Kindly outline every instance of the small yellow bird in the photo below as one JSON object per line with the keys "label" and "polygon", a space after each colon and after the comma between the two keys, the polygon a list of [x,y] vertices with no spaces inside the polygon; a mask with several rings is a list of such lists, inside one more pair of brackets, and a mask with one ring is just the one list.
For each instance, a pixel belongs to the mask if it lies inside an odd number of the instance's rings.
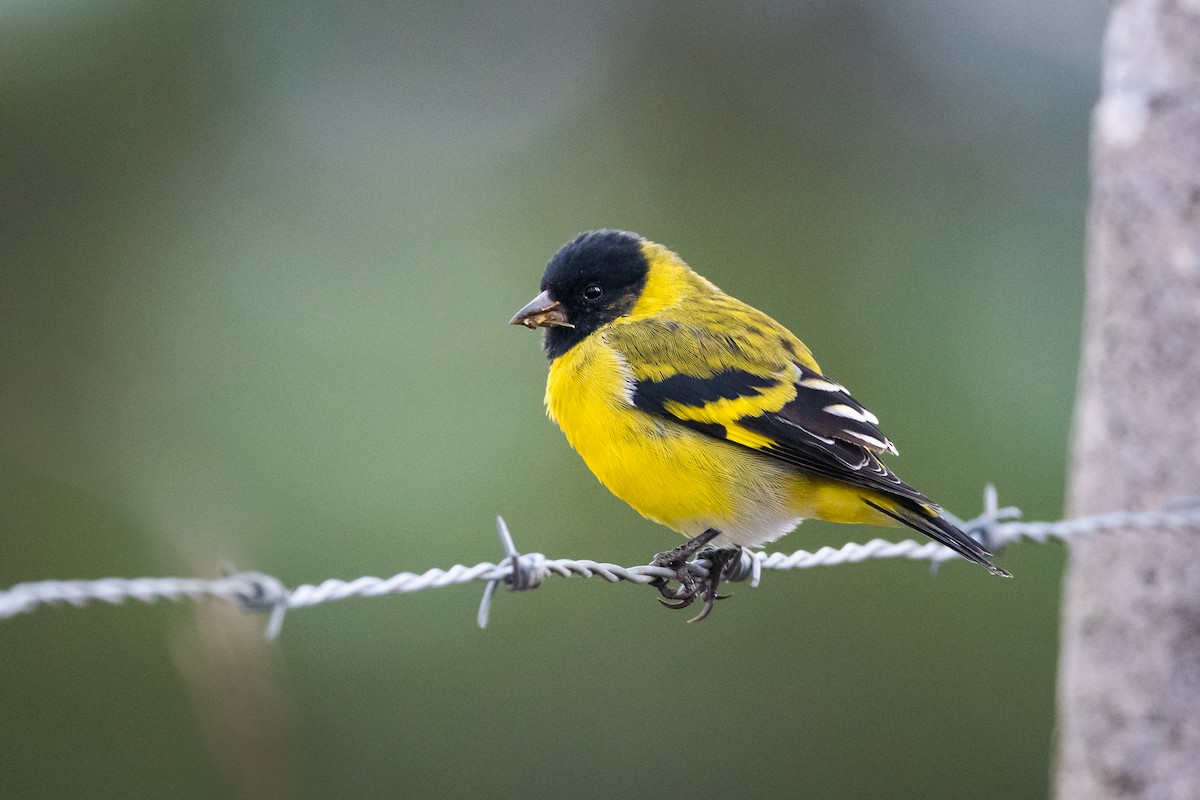
{"label": "small yellow bird", "polygon": [[[878,419],[823,373],[806,346],[776,320],[728,295],[696,273],[669,249],[627,231],[603,230],[584,233],[562,247],[548,263],[537,296],[514,316],[510,323],[544,329],[544,347],[551,362],[545,398],[548,413],[599,480],[639,513],[688,537],[689,542],[659,555],[654,562],[675,569],[680,586],[671,590],[664,579],[656,585],[672,607],[685,607],[699,595],[705,604],[697,620],[707,616],[716,598],[722,570],[744,546],[753,547],[775,540],[809,517],[837,522],[910,526],[1001,577],[1010,574],[991,563],[987,549],[945,518],[938,507],[881,463],[877,454],[898,452],[877,426]],[[706,580],[695,581],[684,562],[705,545],[712,567]]]}

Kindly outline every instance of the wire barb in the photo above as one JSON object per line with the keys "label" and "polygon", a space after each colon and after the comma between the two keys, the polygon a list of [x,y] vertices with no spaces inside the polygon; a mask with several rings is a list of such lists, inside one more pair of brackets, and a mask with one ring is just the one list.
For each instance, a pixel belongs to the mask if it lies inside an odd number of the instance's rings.
{"label": "wire barb", "polygon": [[[486,628],[495,590],[502,582],[515,592],[536,588],[549,577],[600,577],[607,581],[648,584],[659,578],[675,578],[674,570],[652,565],[628,567],[584,559],[550,559],[540,553],[520,554],[503,518],[497,517],[497,530],[506,556],[498,563],[485,562],[472,566],[460,565],[418,573],[403,572],[387,578],[364,576],[351,581],[329,579],[317,585],[304,584],[289,590],[279,579],[261,572],[240,572],[213,580],[189,578],[106,578],[89,581],[45,581],[17,584],[0,592],[0,621],[53,605],[85,606],[97,602],[118,605],[133,600],[147,604],[162,601],[217,599],[237,603],[248,611],[269,614],[265,635],[269,639],[278,638],[287,610],[350,598],[406,593],[477,581],[486,583],[476,622]],[[1019,522],[1019,509],[999,506],[995,488],[989,484],[984,491],[984,511],[979,517],[965,522],[945,515],[995,553],[1023,539],[1039,543],[1113,531],[1200,529],[1200,507],[1194,506],[1161,511],[1120,512],[1053,522]],[[794,570],[888,558],[931,561],[934,566],[957,557],[951,550],[933,541],[877,540],[787,554],[745,550],[726,568],[723,581],[749,580],[751,588],[758,586],[764,570]],[[706,576],[711,565],[706,558],[688,562],[687,568],[699,578]]]}

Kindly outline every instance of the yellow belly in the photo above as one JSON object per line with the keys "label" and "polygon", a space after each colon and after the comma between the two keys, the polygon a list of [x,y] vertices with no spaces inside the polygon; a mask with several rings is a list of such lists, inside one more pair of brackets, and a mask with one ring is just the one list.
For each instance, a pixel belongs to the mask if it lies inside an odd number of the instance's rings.
{"label": "yellow belly", "polygon": [[594,474],[607,488],[644,516],[692,538],[710,527],[723,532],[716,544],[752,546],[768,542],[791,530],[804,518],[818,518],[841,522],[885,522],[885,518],[859,499],[869,492],[847,491],[847,485],[799,474],[793,468],[752,450],[708,436],[635,409],[627,396],[630,374],[621,356],[593,335],[552,362],[546,392],[547,411]]}
{"label": "yellow belly", "polygon": [[680,531],[698,516],[724,517],[734,513],[726,466],[698,443],[698,435],[676,425],[668,425],[632,407],[625,397],[628,370],[615,351],[584,341],[552,363],[546,391],[547,411],[594,474],[611,491],[646,517]]}

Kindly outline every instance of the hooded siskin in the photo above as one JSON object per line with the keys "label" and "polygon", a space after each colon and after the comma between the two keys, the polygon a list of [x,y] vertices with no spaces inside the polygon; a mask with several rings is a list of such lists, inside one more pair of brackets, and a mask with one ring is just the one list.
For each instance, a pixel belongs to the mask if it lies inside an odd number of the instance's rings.
{"label": "hooded siskin", "polygon": [[513,323],[544,328],[544,346],[551,363],[545,398],[548,413],[600,481],[639,513],[690,538],[715,529],[714,547],[756,546],[774,540],[808,517],[846,523],[903,524],[922,532],[996,574],[1008,575],[990,562],[986,549],[943,517],[938,507],[880,463],[879,454],[897,451],[878,427],[878,420],[837,383],[825,377],[808,348],[788,330],[767,315],[726,294],[692,270],[673,252],[631,232],[604,230],[584,233],[562,247],[547,265],[539,295],[513,318]]}

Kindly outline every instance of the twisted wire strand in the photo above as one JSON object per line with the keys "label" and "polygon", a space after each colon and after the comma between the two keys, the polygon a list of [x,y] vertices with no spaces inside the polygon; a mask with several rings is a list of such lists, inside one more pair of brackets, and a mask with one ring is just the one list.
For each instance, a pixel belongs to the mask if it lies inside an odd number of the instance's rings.
{"label": "twisted wire strand", "polygon": [[[498,563],[484,562],[471,566],[457,564],[447,569],[433,568],[421,573],[402,572],[386,578],[367,576],[348,581],[332,579],[288,589],[279,579],[261,572],[243,572],[212,580],[189,578],[113,578],[22,583],[0,591],[0,621],[47,606],[64,604],[80,607],[96,602],[117,605],[132,600],[147,604],[162,601],[214,599],[238,602],[249,612],[270,612],[266,633],[268,639],[279,635],[286,610],[351,598],[406,593],[478,581],[487,583],[477,619],[481,627],[486,626],[495,589],[502,583],[515,590],[533,589],[549,577],[598,577],[610,582],[649,583],[658,578],[674,578],[674,570],[650,564],[629,567],[587,559],[549,558],[540,553],[519,554],[503,519],[498,517],[498,530],[507,556]],[[1040,543],[1103,532],[1200,528],[1200,508],[1141,512],[1119,512],[1052,522],[1019,522],[1017,508],[999,508],[995,488],[989,485],[984,492],[984,513],[970,521],[953,520],[995,552],[1022,539]],[[956,557],[953,551],[933,541],[871,539],[867,542],[786,553],[743,550],[740,560],[726,567],[724,580],[748,580],[756,587],[764,570],[784,571],[855,563],[876,559],[926,560],[936,565]],[[708,560],[697,557],[687,567],[697,578],[708,575]]]}

